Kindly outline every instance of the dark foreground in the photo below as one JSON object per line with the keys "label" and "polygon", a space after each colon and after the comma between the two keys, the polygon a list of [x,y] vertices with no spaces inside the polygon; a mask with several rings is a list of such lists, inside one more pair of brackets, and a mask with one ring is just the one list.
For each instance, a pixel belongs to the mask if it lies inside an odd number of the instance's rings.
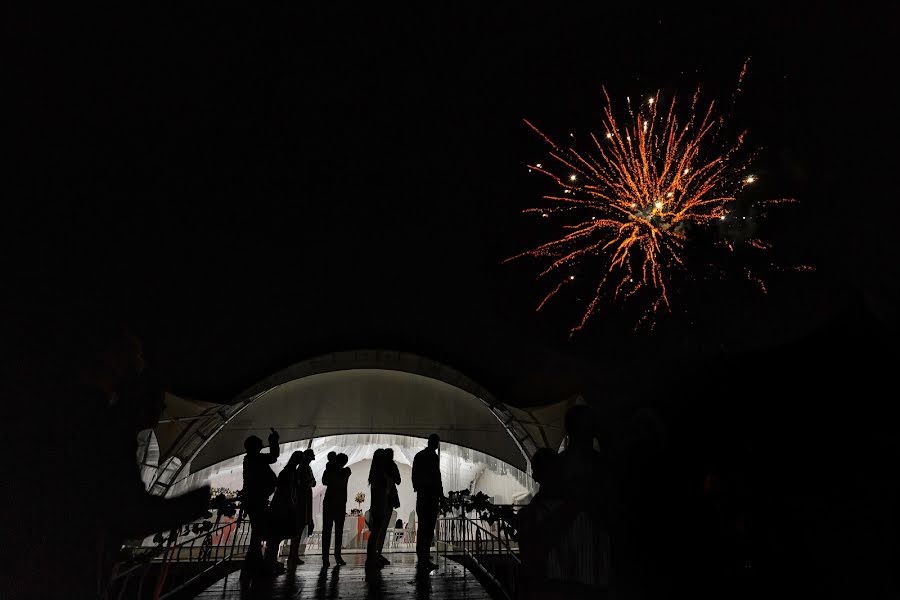
{"label": "dark foreground", "polygon": [[473,600],[488,600],[490,596],[473,576],[456,563],[441,561],[439,569],[430,573],[417,571],[415,553],[394,553],[388,555],[392,563],[379,571],[367,572],[364,568],[365,554],[348,554],[343,557],[348,565],[341,567],[334,566],[324,567],[320,557],[306,557],[306,562],[268,582],[258,583],[248,590],[242,590],[238,572],[232,573],[199,594],[197,598],[207,600],[227,598],[318,599],[350,600],[368,598],[390,599]]}

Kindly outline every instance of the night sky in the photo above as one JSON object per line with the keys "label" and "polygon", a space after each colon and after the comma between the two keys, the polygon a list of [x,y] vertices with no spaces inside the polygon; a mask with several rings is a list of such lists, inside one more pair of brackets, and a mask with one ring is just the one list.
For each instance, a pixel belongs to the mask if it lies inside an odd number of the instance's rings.
{"label": "night sky", "polygon": [[[11,333],[39,324],[45,334],[24,336],[32,346],[47,343],[49,324],[77,318],[85,306],[137,315],[154,365],[175,393],[224,402],[263,377],[297,361],[340,349],[387,348],[422,354],[458,368],[513,404],[552,401],[597,382],[622,392],[650,372],[663,377],[701,359],[793,341],[861,306],[862,291],[896,285],[896,273],[886,276],[888,234],[876,222],[850,222],[865,191],[854,179],[878,159],[855,120],[860,85],[870,85],[882,55],[869,17],[792,9],[696,11],[680,4],[664,10],[638,4],[593,10],[547,2],[528,7],[327,8],[302,6],[224,8],[213,2],[188,7],[42,13],[28,7],[13,11],[14,108],[6,114],[16,146],[15,190],[4,202],[7,284],[4,295]],[[689,94],[699,84],[708,98],[729,99],[745,59],[750,67],[733,116],[759,154],[760,195],[798,198],[802,204],[776,211],[760,232],[781,264],[813,263],[816,273],[773,276],[764,297],[748,285],[699,282],[676,299],[682,309],[650,333],[634,333],[629,316],[607,308],[574,340],[567,336],[582,307],[577,289],[536,314],[533,310],[548,288],[535,282],[536,263],[500,264],[503,259],[545,240],[553,233],[520,214],[547,190],[524,166],[545,156],[543,144],[521,122],[525,117],[554,135],[599,129],[603,84],[615,99],[655,92]],[[870,32],[868,46],[853,42]],[[886,199],[866,200],[872,210]]]}

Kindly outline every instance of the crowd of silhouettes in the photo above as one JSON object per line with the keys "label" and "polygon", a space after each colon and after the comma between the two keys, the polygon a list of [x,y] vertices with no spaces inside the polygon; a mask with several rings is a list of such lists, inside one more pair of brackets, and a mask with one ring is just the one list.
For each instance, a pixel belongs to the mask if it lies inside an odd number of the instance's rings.
{"label": "crowd of silhouettes", "polygon": [[[4,597],[91,597],[103,594],[123,543],[203,517],[210,503],[208,486],[175,498],[164,498],[147,493],[135,460],[137,432],[156,426],[165,405],[162,385],[147,367],[140,339],[124,326],[92,327],[92,344],[85,344],[71,376],[41,389],[41,400],[53,399],[58,409],[47,415],[40,438],[27,437],[27,428],[19,428],[12,436],[25,434],[18,447],[37,451],[42,460],[28,462],[28,469],[15,469],[9,497],[12,518],[8,556],[4,556]],[[604,590],[609,576],[609,475],[606,461],[593,448],[593,417],[587,407],[577,406],[566,417],[568,446],[560,455],[544,449],[533,457],[534,474],[542,489],[520,514],[522,556],[535,591],[578,598]],[[294,452],[278,475],[272,468],[279,458],[279,433],[271,428],[267,442],[252,434],[244,442],[242,510],[253,526],[241,579],[247,582],[285,572],[277,557],[281,543],[290,539],[289,564],[303,564],[299,550],[313,531],[313,449]],[[394,509],[399,508],[400,472],[391,447],[375,450],[368,475],[370,490],[366,568],[377,570],[390,563],[383,552]],[[414,456],[411,473],[418,521],[416,547],[419,568],[436,569],[431,552],[443,488],[440,467],[440,438],[432,433],[426,446]],[[323,505],[322,562],[328,566],[332,539],[334,560],[342,566],[341,550],[349,480],[348,455],[330,452],[322,479],[326,489]],[[65,498],[67,510],[60,510],[59,497]],[[77,469],[69,463],[77,456]]]}
{"label": "crowd of silhouettes", "polygon": [[[278,560],[279,547],[284,540],[291,539],[291,549],[287,564],[304,564],[298,552],[305,538],[313,533],[312,504],[312,490],[317,484],[310,465],[316,457],[311,449],[294,452],[278,476],[271,467],[279,458],[279,434],[272,428],[269,437],[269,451],[264,454],[262,440],[253,434],[244,441],[246,455],[244,459],[242,506],[252,525],[248,552],[241,577],[247,584],[260,577],[267,578],[284,572],[285,568]],[[391,563],[383,552],[394,509],[401,507],[398,486],[402,481],[392,448],[379,448],[374,451],[368,476],[370,506],[365,516],[369,534],[366,545],[366,568],[377,570]],[[419,530],[417,548],[420,568],[431,570],[437,567],[430,556],[440,499],[443,493],[438,455],[439,437],[432,433],[425,449],[416,454],[412,470],[413,484],[417,493],[417,511],[419,515]],[[330,566],[329,550],[334,536],[334,558],[338,567],[346,564],[341,555],[344,522],[346,514],[347,488],[351,470],[347,465],[350,457],[344,453],[329,452],[321,482],[326,486],[323,503],[322,552],[323,566]]]}

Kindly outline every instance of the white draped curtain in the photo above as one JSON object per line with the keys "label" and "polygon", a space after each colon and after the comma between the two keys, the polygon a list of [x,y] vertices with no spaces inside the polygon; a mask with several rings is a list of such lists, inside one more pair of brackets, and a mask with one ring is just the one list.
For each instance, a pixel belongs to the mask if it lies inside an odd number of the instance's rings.
{"label": "white draped curtain", "polygon": [[[481,491],[494,498],[496,503],[516,503],[530,498],[536,487],[532,478],[519,469],[485,453],[453,444],[441,443],[440,462],[444,491],[468,489],[474,493]],[[411,469],[415,454],[427,446],[426,439],[396,434],[365,434],[338,435],[290,442],[280,445],[279,459],[272,467],[277,474],[285,466],[293,452],[311,447],[317,456],[311,467],[318,483],[313,492],[316,506],[320,509],[321,500],[325,487],[320,483],[329,451],[348,454],[348,465],[354,472],[354,480],[359,482],[358,476],[366,477],[372,455],[377,448],[393,448],[395,462],[405,471],[404,466]],[[215,488],[242,489],[242,454],[193,473],[176,484],[173,494],[177,494],[207,484]],[[355,489],[348,489],[348,506],[352,508]],[[406,488],[409,484],[405,480],[400,488]],[[405,511],[401,511],[402,518],[406,519]]]}

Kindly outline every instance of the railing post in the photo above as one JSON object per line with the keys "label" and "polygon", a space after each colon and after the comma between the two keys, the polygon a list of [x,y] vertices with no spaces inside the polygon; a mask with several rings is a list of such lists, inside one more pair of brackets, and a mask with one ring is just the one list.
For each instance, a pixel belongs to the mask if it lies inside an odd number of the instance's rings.
{"label": "railing post", "polygon": [[[468,533],[468,524],[464,509],[461,512],[461,520],[460,524],[462,529],[462,539],[463,555],[465,559],[468,555],[467,535]],[[467,577],[466,568],[464,564],[463,572],[465,578]]]}
{"label": "railing post", "polygon": [[153,600],[159,600],[164,583],[167,575],[172,553],[177,547],[177,539],[180,528],[177,530],[171,530],[169,536],[169,546],[164,554],[163,564],[161,566],[156,585],[153,594]]}

